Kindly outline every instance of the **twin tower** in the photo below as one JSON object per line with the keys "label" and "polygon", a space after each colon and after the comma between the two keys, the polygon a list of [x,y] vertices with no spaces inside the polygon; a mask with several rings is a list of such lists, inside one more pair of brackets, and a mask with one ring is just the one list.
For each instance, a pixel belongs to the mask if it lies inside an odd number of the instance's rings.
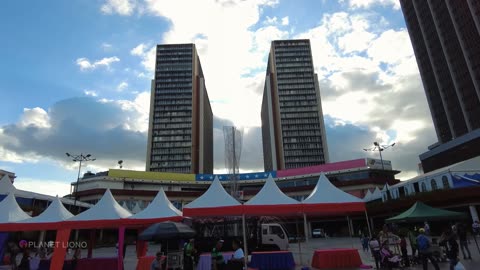
{"label": "twin tower", "polygon": [[[171,44],[167,45],[157,45],[155,71],[155,77],[152,81],[146,167],[147,171],[182,173],[213,173],[213,115],[206,89],[204,76],[199,58],[194,44]],[[309,40],[280,40],[272,42],[269,55],[261,111],[264,166],[265,171],[306,167],[329,162],[324,122],[317,74],[314,73],[311,49]]]}

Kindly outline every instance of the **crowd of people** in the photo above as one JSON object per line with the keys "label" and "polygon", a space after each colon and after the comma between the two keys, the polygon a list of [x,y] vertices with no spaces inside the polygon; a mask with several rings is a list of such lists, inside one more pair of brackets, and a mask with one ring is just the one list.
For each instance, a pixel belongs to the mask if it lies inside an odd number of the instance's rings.
{"label": "crowd of people", "polygon": [[[370,252],[375,261],[376,269],[390,269],[398,267],[409,267],[413,264],[421,264],[424,270],[428,270],[429,260],[435,270],[439,270],[438,259],[444,259],[449,262],[450,269],[454,270],[457,265],[460,261],[459,257],[460,249],[464,260],[472,260],[471,253],[468,244],[469,243],[467,226],[462,223],[453,223],[448,227],[444,229],[442,235],[437,239],[431,238],[431,232],[429,222],[424,222],[422,227],[414,227],[410,229],[402,228],[400,229],[393,224],[389,225],[384,225],[383,230],[369,238],[365,235],[361,236],[361,241],[364,252]],[[472,234],[475,236],[480,234],[480,223],[476,220],[472,225]],[[410,245],[411,253],[407,252]]]}

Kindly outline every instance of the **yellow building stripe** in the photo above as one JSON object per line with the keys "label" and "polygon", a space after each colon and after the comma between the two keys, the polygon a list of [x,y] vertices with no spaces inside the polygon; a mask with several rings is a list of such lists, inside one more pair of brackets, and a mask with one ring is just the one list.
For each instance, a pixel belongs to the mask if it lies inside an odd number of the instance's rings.
{"label": "yellow building stripe", "polygon": [[139,171],[127,170],[113,169],[109,169],[108,175],[109,177],[122,178],[136,179],[157,180],[174,181],[195,182],[195,174],[184,174],[176,173],[154,172]]}

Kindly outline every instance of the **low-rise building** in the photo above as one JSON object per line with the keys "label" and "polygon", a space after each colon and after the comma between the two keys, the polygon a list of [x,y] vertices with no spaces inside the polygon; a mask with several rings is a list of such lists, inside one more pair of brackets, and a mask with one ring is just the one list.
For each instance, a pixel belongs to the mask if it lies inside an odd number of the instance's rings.
{"label": "low-rise building", "polygon": [[[107,188],[111,190],[117,201],[129,210],[145,208],[154,197],[160,188],[164,189],[168,197],[179,209],[199,196],[209,187],[211,181],[218,176],[228,191],[232,183],[232,175],[222,174],[187,174],[151,172],[111,169],[109,171],[92,174],[85,174],[79,183],[77,196],[81,201],[93,204],[99,200]],[[400,181],[394,177],[401,171],[393,169],[390,161],[383,160],[383,167],[380,160],[368,158],[363,158],[308,167],[284,170],[261,172],[243,173],[236,175],[239,193],[237,195],[240,200],[246,201],[255,195],[262,187],[268,175],[272,176],[285,194],[298,200],[302,200],[309,195],[317,183],[320,173],[325,173],[332,183],[355,196],[362,198],[368,190],[388,184],[393,185]],[[73,181],[72,186],[77,184]]]}

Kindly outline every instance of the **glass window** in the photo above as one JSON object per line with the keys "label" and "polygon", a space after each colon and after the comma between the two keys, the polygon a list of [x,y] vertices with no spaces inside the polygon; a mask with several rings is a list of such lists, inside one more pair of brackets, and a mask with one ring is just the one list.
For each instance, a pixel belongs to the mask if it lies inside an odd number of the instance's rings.
{"label": "glass window", "polygon": [[426,192],[427,190],[426,185],[423,181],[421,184],[421,190],[422,192]]}
{"label": "glass window", "polygon": [[447,176],[443,176],[442,179],[443,187],[444,189],[448,189],[450,188],[450,184]]}
{"label": "glass window", "polygon": [[438,188],[437,183],[435,179],[431,179],[431,185],[432,191],[439,189]]}
{"label": "glass window", "polygon": [[270,229],[270,234],[273,234],[278,236],[282,239],[284,239],[285,236],[282,229],[280,228],[282,227],[276,226],[271,226]]}

